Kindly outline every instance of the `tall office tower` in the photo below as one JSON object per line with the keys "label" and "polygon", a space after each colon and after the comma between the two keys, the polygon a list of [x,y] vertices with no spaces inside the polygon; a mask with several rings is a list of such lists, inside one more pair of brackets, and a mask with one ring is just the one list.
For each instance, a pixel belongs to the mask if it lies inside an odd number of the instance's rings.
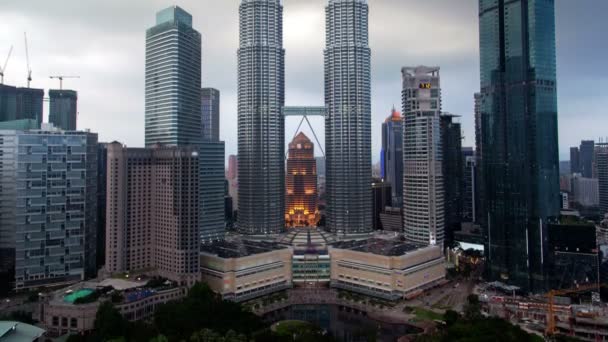
{"label": "tall office tower", "polygon": [[287,227],[315,227],[319,218],[317,207],[318,202],[316,161],[314,155],[314,145],[304,133],[300,132],[292,141],[289,145],[289,149],[287,162],[286,183],[286,200],[285,219]]}
{"label": "tall office tower", "polygon": [[97,134],[71,131],[15,131],[5,130],[0,132],[0,175],[1,179],[0,212],[0,248],[4,251],[11,249],[10,253],[15,259],[8,264],[14,267],[14,289],[28,289],[79,281],[96,275],[97,183]]}
{"label": "tall office tower", "polygon": [[595,152],[594,160],[595,170],[594,174],[598,180],[599,204],[600,209],[602,214],[608,213],[608,143],[598,143],[595,147]]}
{"label": "tall office tower", "polygon": [[429,245],[441,245],[444,240],[445,219],[444,206],[443,160],[442,151],[440,115],[441,111],[441,95],[439,67],[418,66],[420,67],[402,67],[402,74],[403,88],[402,93],[404,124],[404,177],[403,192],[404,230],[406,239],[417,243]]}
{"label": "tall office tower", "polygon": [[225,154],[225,145],[223,141],[203,141],[200,145],[200,182],[199,186],[200,198],[199,204],[201,209],[200,222],[200,233],[201,241],[208,243],[223,239],[225,235],[225,210],[224,206]]}
{"label": "tall office tower", "polygon": [[105,263],[105,239],[106,217],[106,207],[107,185],[107,143],[98,143],[97,148],[97,235],[96,239],[97,243],[97,254],[96,252],[97,260],[97,269],[100,269]]}
{"label": "tall office tower", "polygon": [[391,184],[392,194],[392,206],[397,207],[402,207],[403,189],[403,119],[401,114],[393,108],[391,114],[382,125],[382,170],[381,175],[387,182]]}
{"label": "tall office tower", "polygon": [[579,171],[583,177],[588,178],[595,178],[595,175],[593,173],[594,158],[595,152],[594,153],[595,146],[595,142],[592,140],[583,140],[580,145],[579,152]]}
{"label": "tall office tower", "polygon": [[462,147],[463,172],[462,201],[462,213],[461,218],[462,222],[473,222],[476,214],[476,193],[475,189],[476,181],[476,157],[472,147]]}
{"label": "tall office tower", "polygon": [[481,102],[482,100],[481,93],[474,93],[474,110],[475,132],[475,155],[476,159],[475,166],[475,173],[476,177],[475,182],[475,191],[476,207],[474,219],[474,222],[483,226],[487,217],[484,208],[485,203],[484,200],[484,185],[482,165],[482,153],[483,149],[482,144],[482,132],[481,109]]}
{"label": "tall office tower", "polygon": [[560,206],[557,125],[556,68],[554,0],[480,0],[479,5],[481,103],[484,187],[488,252],[488,278],[518,286],[524,291],[542,291],[546,284],[544,260],[546,254],[547,224],[551,217],[558,217]]}
{"label": "tall office tower", "polygon": [[[573,196],[573,201],[581,206],[586,207],[596,207],[600,205],[600,200],[599,179],[595,178],[583,178],[580,174],[576,174],[572,176],[570,183],[570,190]],[[608,184],[604,183],[605,190],[608,190],[608,187],[605,186]],[[603,164],[606,161],[602,161]]]}
{"label": "tall office tower", "polygon": [[372,175],[371,164],[371,51],[368,45],[368,7],[367,0],[329,0],[326,9],[326,46],[324,51],[325,87],[325,101],[327,112],[325,123],[326,145],[326,175],[327,227],[331,232],[344,235],[366,233],[372,231],[371,184]]}
{"label": "tall office tower", "polygon": [[285,207],[284,132],[284,121],[283,110],[285,99],[284,89],[285,51],[283,47],[283,6],[281,0],[242,0],[240,7],[240,41],[238,53],[238,218],[237,229],[245,234],[271,234],[283,232],[285,228],[284,211]]}
{"label": "tall office tower", "polygon": [[219,141],[220,119],[220,94],[219,90],[212,88],[203,88],[201,91],[201,111],[202,139],[205,141]]}
{"label": "tall office tower", "polygon": [[579,148],[577,147],[571,147],[570,150],[570,173],[572,174],[576,173],[580,173],[580,155]]}
{"label": "tall office tower", "polygon": [[44,89],[25,88],[21,88],[0,84],[0,122],[20,120],[35,120],[39,128],[41,123],[42,124]]}
{"label": "tall office tower", "polygon": [[373,225],[372,226],[373,230],[383,230],[384,228],[382,224],[381,215],[388,207],[390,211],[392,207],[392,185],[388,182],[381,179],[373,179],[372,184],[372,221]]}
{"label": "tall office tower", "polygon": [[166,147],[159,145],[150,148],[127,148],[116,141],[107,146],[108,155],[106,243],[106,270],[111,273],[148,269],[158,275],[180,283],[191,285],[199,279],[199,188],[199,147]]}
{"label": "tall office tower", "polygon": [[77,129],[77,92],[72,90],[49,90],[49,122],[54,125],[54,126],[63,130],[72,131]]}
{"label": "tall office tower", "polygon": [[146,34],[145,97],[145,143],[148,148],[157,143],[176,146],[197,144],[201,139],[201,34],[192,28],[192,16],[178,6],[172,6],[157,13],[155,26],[147,30]]}
{"label": "tall office tower", "polygon": [[460,123],[454,122],[454,118],[460,117],[447,113],[443,113],[440,118],[442,159],[442,168],[444,191],[445,241],[449,246],[453,242],[454,232],[460,230],[460,225],[462,218],[464,196],[463,194],[464,176],[461,127]]}
{"label": "tall office tower", "polygon": [[238,160],[236,155],[230,155],[228,160],[228,164],[227,179],[230,180],[236,179],[238,175]]}

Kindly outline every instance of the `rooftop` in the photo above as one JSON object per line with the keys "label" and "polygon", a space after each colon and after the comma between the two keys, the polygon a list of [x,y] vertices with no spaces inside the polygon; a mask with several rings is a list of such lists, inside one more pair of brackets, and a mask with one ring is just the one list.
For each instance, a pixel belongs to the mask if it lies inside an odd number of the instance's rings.
{"label": "rooftop", "polygon": [[219,241],[212,244],[201,246],[201,252],[203,253],[215,255],[221,258],[237,258],[249,256],[288,248],[275,242],[261,241],[239,240],[234,240],[232,241]]}
{"label": "rooftop", "polygon": [[19,322],[13,321],[0,321],[0,341],[5,342],[32,342],[38,340],[45,332],[45,330],[35,326]]}
{"label": "rooftop", "polygon": [[334,243],[331,246],[338,249],[344,249],[361,252],[374,254],[384,256],[401,256],[420,249],[425,247],[424,246],[402,241],[377,238],[372,238],[364,240],[360,240],[342,241]]}

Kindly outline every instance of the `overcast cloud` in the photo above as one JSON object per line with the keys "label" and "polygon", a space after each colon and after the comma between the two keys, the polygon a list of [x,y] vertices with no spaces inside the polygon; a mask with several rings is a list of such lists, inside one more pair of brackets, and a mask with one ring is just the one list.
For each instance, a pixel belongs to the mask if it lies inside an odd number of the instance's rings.
{"label": "overcast cloud", "polygon": [[[27,82],[23,32],[27,30],[33,79],[32,87],[58,88],[56,81],[49,80],[48,75],[80,75],[80,79],[64,80],[64,87],[79,91],[79,129],[89,128],[99,133],[101,141],[119,140],[130,146],[142,146],[144,141],[144,60],[145,30],[154,25],[156,11],[177,3],[194,16],[194,27],[203,35],[203,87],[217,87],[221,92],[221,138],[226,141],[227,155],[236,153],[236,51],[238,44],[238,0],[1,0],[0,5],[0,62],[4,60],[11,44],[15,47],[5,77],[5,83],[22,86]],[[377,161],[380,147],[380,125],[393,105],[400,109],[400,67],[424,64],[441,66],[443,110],[461,115],[465,139],[463,145],[473,146],[473,93],[479,89],[479,69],[477,0],[370,0],[370,46],[372,50],[372,92],[373,158]],[[608,87],[606,24],[604,17],[608,10],[608,0],[556,0],[560,145],[562,159],[568,159],[568,147],[575,145],[582,139],[608,136],[606,111],[608,99],[604,92]],[[324,0],[284,0],[284,43],[286,51],[286,105],[319,105],[323,103]],[[286,135],[289,140],[294,133],[299,119],[288,118],[286,126]],[[324,133],[322,119],[311,120],[322,142]]]}

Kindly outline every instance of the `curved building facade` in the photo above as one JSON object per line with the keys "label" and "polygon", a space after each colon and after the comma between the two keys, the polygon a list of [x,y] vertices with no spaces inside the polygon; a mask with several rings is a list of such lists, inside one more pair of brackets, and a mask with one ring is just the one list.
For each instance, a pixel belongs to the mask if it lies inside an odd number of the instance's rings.
{"label": "curved building facade", "polygon": [[444,193],[442,167],[441,132],[440,128],[441,98],[439,67],[403,67],[402,72],[403,89],[402,94],[404,124],[403,157],[404,162],[403,201],[404,232],[407,240],[415,243],[427,245],[442,245],[444,238],[445,215],[444,210]]}
{"label": "curved building facade", "polygon": [[238,207],[238,230],[244,234],[272,234],[282,232],[285,227],[284,212],[285,208],[284,131],[284,118],[282,113],[284,104],[284,63],[285,53],[282,43],[283,7],[280,0],[242,0],[239,11],[240,19],[240,37],[238,55],[238,165],[239,192]]}
{"label": "curved building facade", "polygon": [[368,7],[367,0],[329,0],[326,10],[326,47],[324,53],[325,72],[326,136],[326,187],[327,209],[327,227],[331,232],[344,235],[366,233],[372,231],[371,158],[371,84],[370,67],[371,53],[368,43]]}

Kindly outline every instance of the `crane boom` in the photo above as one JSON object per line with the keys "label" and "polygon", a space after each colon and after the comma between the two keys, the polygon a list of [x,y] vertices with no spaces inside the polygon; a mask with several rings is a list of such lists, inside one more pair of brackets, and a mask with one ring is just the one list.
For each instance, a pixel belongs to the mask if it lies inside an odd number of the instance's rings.
{"label": "crane boom", "polygon": [[30,88],[30,84],[32,79],[31,74],[32,76],[32,71],[30,67],[29,54],[28,47],[28,43],[27,36],[26,32],[24,32],[25,50],[26,54],[27,72],[27,88]]}
{"label": "crane boom", "polygon": [[9,60],[13,49],[13,47],[11,44],[7,57],[3,66],[0,70],[0,84],[3,84],[4,82],[4,74]]}
{"label": "crane boom", "polygon": [[58,79],[60,83],[60,90],[62,90],[63,79],[66,78],[80,78],[80,76],[69,76],[61,75],[57,75],[55,76],[49,76],[50,79]]}

